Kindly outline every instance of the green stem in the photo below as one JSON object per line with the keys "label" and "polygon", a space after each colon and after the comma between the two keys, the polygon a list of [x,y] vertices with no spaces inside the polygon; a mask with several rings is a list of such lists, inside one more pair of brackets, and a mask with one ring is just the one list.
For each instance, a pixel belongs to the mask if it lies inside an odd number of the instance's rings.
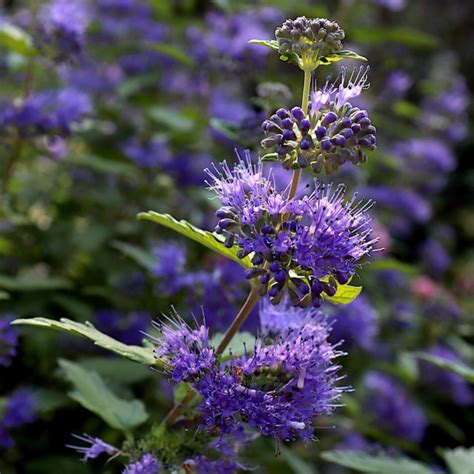
{"label": "green stem", "polygon": [[[216,351],[218,355],[222,354],[248,317],[252,310],[259,300],[259,294],[253,286],[248,297],[230,326],[224,335]],[[165,417],[162,422],[165,426],[171,426],[177,418],[189,404],[197,395],[195,391],[189,391],[181,401],[175,404]],[[308,109],[312,70],[304,69],[304,80],[302,96],[302,109],[306,115]],[[301,174],[301,168],[294,171],[291,183],[289,197],[291,199],[295,196]]]}
{"label": "green stem", "polygon": [[[302,96],[302,104],[301,108],[306,115],[308,108],[312,71],[305,68],[304,73],[304,80]],[[299,168],[294,170],[290,187],[289,199],[292,199],[296,194],[298,187],[299,182],[301,175],[301,169]]]}

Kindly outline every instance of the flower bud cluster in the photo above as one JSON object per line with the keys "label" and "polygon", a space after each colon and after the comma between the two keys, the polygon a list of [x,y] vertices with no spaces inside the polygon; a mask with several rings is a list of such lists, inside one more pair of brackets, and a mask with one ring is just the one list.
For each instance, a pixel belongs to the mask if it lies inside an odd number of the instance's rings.
{"label": "flower bud cluster", "polygon": [[276,29],[275,33],[278,43],[280,54],[293,53],[300,55],[307,53],[316,53],[320,56],[326,56],[338,50],[342,49],[342,41],[346,35],[337,23],[326,19],[308,19],[303,16],[292,20],[290,19],[285,21],[282,26]]}
{"label": "flower bud cluster", "polygon": [[367,74],[361,69],[354,82],[351,77],[347,85],[344,85],[344,74],[338,89],[333,85],[326,85],[322,91],[313,91],[310,110],[307,115],[300,107],[295,107],[290,110],[280,108],[269,119],[264,121],[262,125],[265,136],[261,143],[262,147],[266,149],[275,149],[279,160],[286,169],[307,168],[309,165],[316,174],[324,170],[328,174],[334,172],[343,164],[348,161],[356,165],[367,162],[366,150],[374,150],[376,146],[376,129],[372,124],[367,112],[352,105],[348,100],[358,95],[366,86]]}
{"label": "flower bud cluster", "polygon": [[256,284],[261,295],[269,294],[272,302],[277,305],[284,295],[288,293],[293,306],[307,307],[311,302],[316,308],[322,304],[323,294],[332,296],[336,293],[338,284],[346,284],[354,273],[359,259],[370,252],[373,242],[370,238],[370,219],[366,212],[370,204],[355,203],[355,198],[344,202],[345,188],[340,186],[333,192],[331,187],[317,183],[314,192],[300,199],[289,199],[287,191],[278,192],[270,175],[264,176],[261,162],[254,167],[248,154],[245,160],[240,160],[232,171],[224,162],[221,171],[216,169],[217,174],[208,173],[214,179],[210,187],[219,197],[224,206],[215,213],[219,220],[215,231],[226,235],[226,245],[231,247],[235,244],[240,247],[238,258],[250,257],[253,266],[246,271],[246,277]]}

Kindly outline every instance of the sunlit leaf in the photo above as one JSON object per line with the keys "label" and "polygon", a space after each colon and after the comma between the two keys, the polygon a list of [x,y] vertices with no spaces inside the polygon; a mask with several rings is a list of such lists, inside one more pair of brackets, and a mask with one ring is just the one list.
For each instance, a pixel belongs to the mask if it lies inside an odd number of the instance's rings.
{"label": "sunlit leaf", "polygon": [[138,218],[142,220],[148,220],[171,229],[183,235],[188,238],[197,242],[213,251],[233,260],[241,265],[245,268],[249,268],[252,266],[250,258],[246,257],[240,260],[237,256],[238,248],[235,246],[231,248],[224,247],[224,236],[199,229],[188,222],[184,220],[177,220],[169,214],[161,214],[153,211],[138,213]]}
{"label": "sunlit leaf", "polygon": [[22,29],[14,25],[6,23],[1,23],[0,19],[0,44],[2,45],[10,51],[16,53],[26,56],[32,56],[36,54],[36,50],[33,44],[31,37]]}
{"label": "sunlit leaf", "polygon": [[42,327],[78,335],[90,340],[96,345],[103,348],[118,354],[123,357],[145,365],[160,365],[160,362],[155,359],[152,350],[147,348],[133,345],[128,345],[116,340],[109,336],[97,330],[91,323],[87,322],[83,324],[63,318],[59,321],[38,317],[27,319],[17,319],[11,324],[18,325],[24,325]]}
{"label": "sunlit leaf", "polygon": [[459,448],[448,450],[442,450],[442,455],[446,462],[450,470],[451,474],[474,474],[474,448],[470,448],[458,447]]}

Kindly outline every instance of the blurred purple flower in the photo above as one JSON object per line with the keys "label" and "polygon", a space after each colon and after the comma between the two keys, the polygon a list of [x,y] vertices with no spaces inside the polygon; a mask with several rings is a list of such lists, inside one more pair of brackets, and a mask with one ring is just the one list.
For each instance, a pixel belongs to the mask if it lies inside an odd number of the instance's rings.
{"label": "blurred purple flower", "polygon": [[134,311],[127,313],[122,313],[113,309],[103,309],[96,312],[94,318],[94,325],[100,330],[106,333],[112,337],[126,344],[140,345],[144,337],[144,332],[151,327],[152,318],[149,313],[142,311]]}
{"label": "blurred purple flower", "polygon": [[171,159],[171,155],[166,140],[162,139],[152,139],[145,143],[141,143],[136,139],[130,139],[123,147],[123,151],[126,156],[133,161],[140,167],[145,168],[157,168],[163,163],[167,162]]}
{"label": "blurred purple flower", "polygon": [[420,245],[420,252],[423,265],[429,274],[435,277],[441,277],[448,269],[451,264],[451,259],[446,249],[442,246],[440,242],[434,239],[428,239]]}
{"label": "blurred purple flower", "polygon": [[12,326],[11,323],[15,318],[12,314],[0,314],[0,366],[4,366],[7,367],[11,365],[13,358],[17,355],[18,336],[18,332],[15,327]]}
{"label": "blurred purple flower", "polygon": [[390,376],[374,371],[366,373],[365,379],[366,395],[365,401],[366,401],[365,407],[375,418],[375,422],[379,425],[381,429],[387,430],[394,435],[416,443],[422,440],[427,424],[426,418],[421,408],[414,402],[401,384]]}
{"label": "blurred purple flower", "polygon": [[[452,400],[455,403],[461,406],[468,406],[474,403],[474,393],[471,387],[467,381],[459,375],[449,370],[440,368],[433,364],[425,361],[420,361],[420,371],[422,379],[433,391]],[[461,363],[462,361],[458,354],[445,346],[437,345],[429,350],[428,354],[439,357],[449,362]]]}

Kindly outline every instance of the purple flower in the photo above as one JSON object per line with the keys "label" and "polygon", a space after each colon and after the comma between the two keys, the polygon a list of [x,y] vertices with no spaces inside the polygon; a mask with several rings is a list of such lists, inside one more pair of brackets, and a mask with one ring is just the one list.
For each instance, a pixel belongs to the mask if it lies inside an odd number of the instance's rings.
{"label": "purple flower", "polygon": [[451,264],[451,259],[447,251],[439,241],[434,239],[429,239],[420,246],[420,252],[424,266],[429,274],[439,278],[441,276],[446,272]]}
{"label": "purple flower", "polygon": [[0,449],[6,449],[11,448],[14,444],[13,439],[8,431],[13,428],[17,428],[25,424],[33,422],[36,418],[37,414],[36,406],[37,402],[36,398],[30,390],[25,388],[26,389],[19,389],[12,393],[8,398],[3,409],[3,411],[0,415]]}
{"label": "purple flower", "polygon": [[414,402],[401,384],[391,377],[378,372],[372,371],[367,374],[365,378],[366,396],[366,408],[375,418],[376,423],[383,429],[386,429],[394,435],[416,443],[422,440],[427,424],[426,418],[421,408]]}
{"label": "purple flower", "polygon": [[4,366],[7,367],[11,365],[13,358],[17,355],[18,334],[17,330],[10,323],[16,318],[12,315],[8,314],[4,314],[0,316],[0,366]]}
{"label": "purple flower", "polygon": [[347,349],[354,347],[359,347],[365,350],[370,350],[373,346],[378,330],[378,313],[364,296],[360,296],[350,304],[344,305],[332,306],[327,308],[332,329],[329,340],[335,342],[342,341],[342,348]]}
{"label": "purple flower", "polygon": [[126,314],[112,309],[103,309],[96,312],[94,318],[94,323],[98,329],[105,332],[112,337],[126,344],[140,345],[144,336],[145,331],[150,327],[152,318],[149,313],[142,311],[133,311]]}
{"label": "purple flower", "polygon": [[160,280],[158,287],[158,293],[170,296],[175,294],[185,287],[189,279],[185,277],[186,273],[185,266],[187,255],[186,249],[184,245],[171,242],[163,242],[153,247],[153,254],[156,260],[156,264],[151,269],[152,274]]}
{"label": "purple flower", "polygon": [[242,465],[233,459],[209,459],[205,456],[198,456],[192,459],[189,459],[184,462],[184,466],[189,469],[198,474],[232,474],[236,472],[240,469],[246,469]]}
{"label": "purple flower", "polygon": [[127,465],[124,470],[122,474],[155,474],[161,471],[161,467],[156,457],[149,453],[146,453],[138,460],[134,462]]}
{"label": "purple flower", "polygon": [[[278,302],[287,289],[292,305],[306,305],[311,300],[316,307],[322,303],[321,293],[334,294],[338,283],[345,284],[354,273],[358,260],[370,253],[374,240],[370,240],[371,220],[366,212],[372,203],[356,202],[355,197],[348,201],[344,201],[345,189],[341,185],[333,192],[332,187],[316,183],[316,188],[308,197],[288,199],[288,189],[282,192],[277,191],[271,174],[264,174],[261,162],[253,166],[248,153],[244,159],[240,158],[232,171],[225,162],[213,172],[207,170],[212,179],[210,187],[218,196],[223,206],[215,213],[219,220],[215,231],[226,236],[225,245],[231,247],[235,242],[241,249],[238,255],[242,258],[253,253],[252,262],[255,266],[245,272],[248,279],[259,278],[261,294],[269,293],[273,302]],[[283,214],[287,219],[282,223]],[[330,277],[327,281],[320,279]]]}
{"label": "purple flower", "polygon": [[62,60],[67,59],[82,52],[84,44],[84,35],[90,20],[90,15],[83,0],[53,0],[43,8],[40,19],[46,42],[52,45],[57,51],[58,58]]}
{"label": "purple flower", "polygon": [[168,325],[162,324],[158,326],[162,333],[161,338],[156,340],[157,346],[154,351],[156,359],[163,359],[168,366],[167,370],[173,382],[178,383],[184,381],[191,381],[196,378],[202,377],[211,371],[217,360],[214,348],[210,345],[208,328],[202,324],[193,329],[182,320],[176,318],[176,320],[170,319]]}
{"label": "purple flower", "polygon": [[94,438],[89,435],[84,434],[84,436],[72,435],[79,440],[89,444],[89,446],[83,446],[65,445],[69,448],[76,450],[78,453],[83,454],[83,461],[86,461],[90,459],[94,459],[104,453],[111,455],[117,454],[119,451],[118,449],[106,443],[99,438]]}
{"label": "purple flower", "polygon": [[395,11],[399,11],[403,9],[406,5],[406,0],[373,0],[374,2],[375,3],[390,10]]}
{"label": "purple flower", "polygon": [[167,162],[171,159],[171,155],[165,140],[152,139],[146,143],[141,143],[134,139],[126,143],[123,147],[123,151],[126,156],[133,161],[140,167],[145,168],[156,168]]}
{"label": "purple flower", "polygon": [[404,97],[406,93],[411,86],[412,85],[412,81],[409,75],[404,71],[400,70],[396,70],[390,72],[387,76],[385,86],[384,94],[392,100],[395,98],[400,98]]}
{"label": "purple flower", "polygon": [[[428,362],[421,361],[420,366],[422,379],[425,384],[429,386],[431,390],[448,398],[458,405],[463,406],[468,406],[474,403],[474,394],[471,387],[467,381],[459,375],[450,371],[436,366]],[[444,346],[438,345],[429,350],[428,354],[439,357],[447,361],[457,363],[462,362],[461,358],[452,350]]]}

